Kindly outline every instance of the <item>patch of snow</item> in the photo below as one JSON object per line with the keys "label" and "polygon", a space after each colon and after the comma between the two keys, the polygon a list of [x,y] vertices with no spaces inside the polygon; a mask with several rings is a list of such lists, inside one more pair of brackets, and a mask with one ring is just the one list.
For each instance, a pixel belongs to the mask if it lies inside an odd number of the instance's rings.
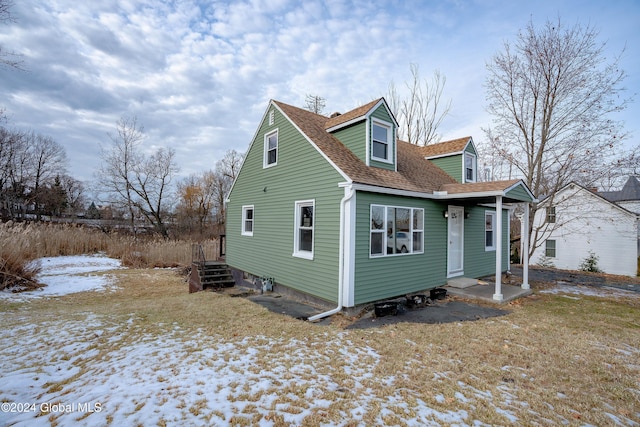
{"label": "patch of snow", "polygon": [[107,274],[93,274],[122,268],[119,260],[100,255],[84,255],[76,256],[45,257],[32,261],[41,267],[41,271],[35,276],[35,280],[47,286],[36,290],[14,293],[7,290],[0,291],[0,298],[18,301],[25,301],[33,298],[61,296],[73,293],[88,291],[101,291],[113,289],[113,277]]}
{"label": "patch of snow", "polygon": [[[640,293],[632,291],[609,287],[600,287],[576,285],[559,284],[551,288],[539,291],[540,293],[551,294],[565,294],[597,297],[620,298],[640,298]],[[580,299],[573,297],[569,297],[565,295],[565,297],[573,299]]]}

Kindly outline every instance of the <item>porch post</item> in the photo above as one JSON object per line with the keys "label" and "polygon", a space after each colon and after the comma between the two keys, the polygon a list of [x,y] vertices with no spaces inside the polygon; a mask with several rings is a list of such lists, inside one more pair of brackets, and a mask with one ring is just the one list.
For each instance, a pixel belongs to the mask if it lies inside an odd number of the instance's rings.
{"label": "porch post", "polygon": [[523,230],[521,230],[522,242],[522,247],[523,279],[521,287],[523,289],[530,289],[529,278],[529,238],[530,240],[529,231],[529,223],[530,207],[528,201],[525,206],[524,216],[522,226]]}
{"label": "porch post", "polygon": [[496,230],[496,262],[495,285],[495,292],[493,296],[493,300],[502,301],[503,297],[501,289],[501,275],[502,253],[503,248],[502,245],[502,196],[496,196],[496,222],[495,226]]}

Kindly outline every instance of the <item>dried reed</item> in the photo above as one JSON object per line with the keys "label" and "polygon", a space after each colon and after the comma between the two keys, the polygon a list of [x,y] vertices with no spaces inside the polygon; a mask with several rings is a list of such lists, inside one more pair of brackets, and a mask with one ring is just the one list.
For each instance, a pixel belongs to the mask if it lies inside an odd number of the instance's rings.
{"label": "dried reed", "polygon": [[[123,265],[138,268],[178,267],[191,265],[191,241],[175,240],[166,240],[149,237],[135,237],[112,232],[108,233],[79,226],[66,224],[20,223],[7,222],[0,224],[0,289],[15,284],[17,278],[30,279],[38,272],[29,266],[29,261],[43,257],[102,253],[121,260]],[[203,245],[209,248],[217,246],[216,241],[207,241]]]}

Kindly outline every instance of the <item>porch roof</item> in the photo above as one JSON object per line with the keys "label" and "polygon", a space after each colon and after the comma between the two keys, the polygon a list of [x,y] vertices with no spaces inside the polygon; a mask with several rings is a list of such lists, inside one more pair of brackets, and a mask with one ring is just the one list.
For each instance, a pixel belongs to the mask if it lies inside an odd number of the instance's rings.
{"label": "porch roof", "polygon": [[501,196],[504,203],[512,203],[537,202],[537,200],[521,178],[516,180],[493,181],[489,182],[444,184],[436,194],[441,193],[443,198],[447,199],[462,200],[460,199],[471,200],[478,203],[486,203],[495,202],[496,196]]}

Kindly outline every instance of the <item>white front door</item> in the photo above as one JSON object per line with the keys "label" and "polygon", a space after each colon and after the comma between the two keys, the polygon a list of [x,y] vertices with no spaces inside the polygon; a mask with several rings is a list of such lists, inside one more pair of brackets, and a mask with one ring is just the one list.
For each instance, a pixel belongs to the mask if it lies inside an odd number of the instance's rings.
{"label": "white front door", "polygon": [[463,262],[464,258],[463,254],[464,242],[464,208],[456,206],[448,206],[448,241],[447,264],[447,273],[448,277],[458,276],[464,274],[463,267]]}

